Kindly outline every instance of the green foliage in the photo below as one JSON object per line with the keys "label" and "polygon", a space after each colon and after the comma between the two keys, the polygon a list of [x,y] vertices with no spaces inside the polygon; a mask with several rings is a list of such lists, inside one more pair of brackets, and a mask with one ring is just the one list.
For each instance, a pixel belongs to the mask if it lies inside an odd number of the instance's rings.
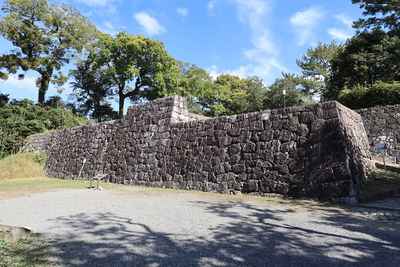
{"label": "green foliage", "polygon": [[113,110],[109,101],[107,100],[113,97],[113,93],[112,86],[113,88],[112,76],[105,72],[104,68],[100,68],[94,57],[94,53],[88,57],[88,58],[77,63],[76,69],[70,71],[70,76],[74,79],[71,83],[73,90],[72,97],[76,100],[77,106],[77,111],[81,114],[87,116],[99,122],[115,119],[118,117],[118,113]]}
{"label": "green foliage", "polygon": [[0,107],[2,107],[7,104],[10,99],[9,98],[9,94],[7,95],[0,93]]}
{"label": "green foliage", "polygon": [[45,266],[54,266],[56,263],[46,259],[45,251],[46,245],[43,239],[37,234],[32,234],[29,238],[21,240],[15,243],[9,243],[0,238],[0,267],[16,267]]}
{"label": "green foliage", "polygon": [[352,0],[352,4],[360,4],[360,8],[364,9],[363,15],[370,17],[360,19],[354,23],[354,27],[358,29],[368,29],[372,27],[374,29],[386,29],[390,32],[398,35],[400,32],[400,2],[397,0]]}
{"label": "green foliage", "polygon": [[[176,64],[176,60],[167,53],[162,42],[154,39],[144,37],[141,35],[134,36],[121,32],[115,38],[105,35],[97,45],[99,51],[93,51],[85,61],[79,64],[77,69],[71,73],[77,81],[73,84],[77,94],[85,99],[93,99],[92,102],[97,103],[104,100],[109,96],[116,97],[119,103],[118,117],[122,119],[125,99],[129,99],[133,102],[141,100],[150,100],[174,94],[178,81],[179,68]],[[89,76],[85,76],[80,73],[87,68],[92,71],[95,76],[93,79]],[[90,84],[100,84],[99,90],[92,88],[90,93],[87,89]],[[106,80],[99,80],[103,75]]]}
{"label": "green foliage", "polygon": [[74,115],[71,111],[59,108],[45,107],[34,105],[33,101],[25,99],[20,101],[11,101],[11,103],[0,108],[0,153],[8,154],[9,153],[16,153],[23,144],[26,137],[32,134],[40,133],[48,131],[64,129],[87,124],[90,122],[87,119],[80,117]]}
{"label": "green foliage", "polygon": [[248,77],[243,85],[243,89],[246,94],[245,97],[245,103],[243,106],[243,112],[247,112],[260,111],[265,109],[264,105],[264,101],[266,97],[266,94],[268,89],[267,88],[263,83],[262,79],[256,76],[251,76],[253,77]]}
{"label": "green foliage", "polygon": [[213,82],[212,77],[203,69],[191,64],[178,61],[176,62],[180,69],[179,80],[178,85],[175,91],[176,94],[187,97],[188,101],[188,105],[189,111],[195,113],[199,114],[203,114],[212,108],[213,102],[215,98],[216,91]]}
{"label": "green foliage", "polygon": [[334,40],[330,44],[318,43],[317,47],[308,49],[306,55],[302,56],[301,60],[296,60],[296,64],[302,69],[303,76],[297,77],[299,86],[301,84],[301,89],[307,94],[313,97],[322,97],[324,100],[324,96],[326,93],[326,83],[330,76],[332,71],[331,64],[332,60],[343,50],[343,46],[337,44]]}
{"label": "green foliage", "polygon": [[195,65],[190,65],[189,63],[179,62],[180,71],[179,85],[176,91],[177,94],[188,98],[188,105],[191,112],[211,117],[228,115],[263,110],[263,102],[266,95],[267,89],[264,85],[261,79],[255,76],[242,79],[237,76],[227,74],[223,74],[219,76],[213,81],[212,77],[205,70],[200,68]]}
{"label": "green foliage", "polygon": [[32,154],[33,156],[34,161],[41,165],[45,165],[44,164],[46,160],[46,154],[44,153],[34,153]]}
{"label": "green foliage", "polygon": [[341,92],[338,100],[344,105],[350,108],[355,109],[367,108],[371,107],[380,106],[400,104],[400,82],[385,83],[379,81],[367,89],[367,87],[358,86],[351,89],[346,89]]}
{"label": "green foliage", "polygon": [[[301,90],[297,89],[299,84],[297,79],[294,75],[284,74],[284,78],[280,78],[276,79],[274,83],[268,87],[268,89],[264,103],[264,109],[275,109],[284,107],[284,102],[286,99],[286,107],[295,106],[303,104],[302,95],[303,97]],[[284,92],[287,93],[284,98]]]}
{"label": "green foliage", "polygon": [[[66,78],[59,70],[65,65],[69,63],[86,47],[97,38],[98,34],[96,27],[77,11],[73,6],[66,4],[50,4],[48,0],[5,0],[2,10],[5,15],[0,17],[0,33],[2,37],[10,41],[16,48],[11,51],[10,54],[5,54],[0,57],[0,69],[5,69],[9,73],[17,73],[18,69],[24,71],[33,70],[39,73],[37,84],[39,91],[38,104],[44,105],[46,93],[50,83],[60,86],[66,82]],[[0,72],[0,77],[5,80],[8,77],[6,72]],[[19,78],[23,78],[25,74],[20,74]]]}
{"label": "green foliage", "polygon": [[345,48],[332,61],[332,72],[329,79],[326,95],[326,99],[338,99],[340,91],[346,88],[353,88],[358,86],[365,87],[370,87],[378,81],[387,82],[396,81],[400,81],[400,67],[398,63],[400,60],[400,38],[396,36],[392,36],[381,30],[375,30],[371,32],[363,32],[358,34],[352,38],[345,44]]}
{"label": "green foliage", "polygon": [[389,105],[398,102],[397,89],[397,84],[393,81],[400,81],[400,68],[398,63],[400,60],[400,2],[392,0],[388,1],[384,0],[351,0],[355,4],[360,4],[360,8],[364,9],[363,15],[365,16],[354,23],[354,27],[358,29],[357,34],[346,42],[344,49],[332,60],[332,72],[327,82],[327,89],[324,95],[326,99],[338,100],[352,108],[370,107],[380,105]]}

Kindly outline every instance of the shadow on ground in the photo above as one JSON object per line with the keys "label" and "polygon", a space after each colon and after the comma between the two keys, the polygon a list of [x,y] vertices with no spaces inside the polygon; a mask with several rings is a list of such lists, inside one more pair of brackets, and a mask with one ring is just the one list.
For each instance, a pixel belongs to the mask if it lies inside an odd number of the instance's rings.
{"label": "shadow on ground", "polygon": [[332,208],[311,208],[305,212],[299,212],[289,207],[282,207],[279,211],[271,210],[266,206],[255,205],[247,202],[229,201],[215,203],[196,201],[189,204],[201,206],[207,213],[212,213],[228,223],[212,225],[204,236],[173,234],[159,231],[132,219],[117,216],[113,213],[77,214],[73,216],[55,218],[54,222],[62,229],[70,229],[58,239],[51,240],[55,256],[59,259],[60,265],[73,266],[218,266],[371,266],[400,266],[400,235],[399,228],[372,223],[359,216],[351,216],[345,210]]}

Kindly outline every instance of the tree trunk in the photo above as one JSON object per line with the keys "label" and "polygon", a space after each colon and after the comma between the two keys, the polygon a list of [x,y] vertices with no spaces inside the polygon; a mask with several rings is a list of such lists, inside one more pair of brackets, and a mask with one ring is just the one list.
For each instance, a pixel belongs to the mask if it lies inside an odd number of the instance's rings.
{"label": "tree trunk", "polygon": [[51,73],[49,72],[44,72],[46,73],[41,73],[41,77],[39,81],[38,101],[39,106],[43,107],[44,105],[45,99],[45,95],[48,89],[50,82],[51,77]]}
{"label": "tree trunk", "polygon": [[123,118],[124,104],[125,99],[125,95],[123,94],[119,94],[119,103],[118,118],[121,119]]}

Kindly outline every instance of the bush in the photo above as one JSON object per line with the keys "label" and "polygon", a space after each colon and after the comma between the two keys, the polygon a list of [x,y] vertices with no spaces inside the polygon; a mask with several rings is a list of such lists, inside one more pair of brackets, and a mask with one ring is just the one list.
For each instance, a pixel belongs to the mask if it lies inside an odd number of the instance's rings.
{"label": "bush", "polygon": [[341,92],[338,99],[340,103],[352,109],[357,109],[373,107],[378,106],[382,106],[400,104],[400,82],[385,83],[383,82],[378,82],[368,88],[360,86],[358,86],[351,89],[346,89]]}
{"label": "bush", "polygon": [[11,101],[11,103],[0,107],[0,155],[14,153],[18,152],[21,146],[23,146],[25,138],[30,135],[45,132],[70,128],[89,124],[91,121],[83,117],[78,116],[72,113],[72,111],[61,108],[48,107],[42,107],[35,105],[33,101],[25,99],[20,101]]}
{"label": "bush", "polygon": [[44,165],[46,158],[46,154],[44,153],[33,153],[32,156],[33,154],[34,161],[40,164],[40,165]]}

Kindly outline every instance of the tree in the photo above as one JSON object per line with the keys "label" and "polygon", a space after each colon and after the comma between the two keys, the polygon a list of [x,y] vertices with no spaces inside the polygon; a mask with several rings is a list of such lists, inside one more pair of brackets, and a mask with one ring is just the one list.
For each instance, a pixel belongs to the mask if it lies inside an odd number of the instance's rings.
{"label": "tree", "polygon": [[243,86],[244,91],[246,92],[246,96],[245,97],[246,103],[244,107],[243,108],[243,112],[249,112],[260,111],[265,109],[264,104],[267,94],[267,88],[263,83],[262,79],[256,76],[250,76],[252,77],[247,77],[247,78]]}
{"label": "tree", "polygon": [[218,93],[217,98],[217,102],[224,108],[219,110],[220,114],[215,114],[216,116],[225,115],[229,115],[243,113],[246,102],[246,93],[244,89],[244,86],[246,82],[245,79],[242,79],[237,76],[235,76],[228,74],[222,74],[215,79],[214,83],[217,89],[215,93]]}
{"label": "tree", "polygon": [[72,98],[76,100],[77,106],[77,111],[81,114],[99,122],[116,119],[119,115],[112,108],[108,99],[112,98],[112,88],[113,84],[110,76],[108,76],[106,72],[101,69],[99,69],[96,60],[91,54],[88,58],[77,63],[76,69],[70,71],[70,76],[74,79],[71,83],[73,90]]}
{"label": "tree", "polygon": [[302,69],[303,76],[297,76],[298,83],[303,91],[313,97],[325,99],[326,91],[326,83],[330,76],[332,71],[331,66],[332,59],[333,59],[343,50],[343,46],[337,44],[334,40],[330,44],[326,44],[319,42],[316,48],[308,48],[306,55],[303,55],[300,60],[296,60],[296,64]]}
{"label": "tree", "polygon": [[228,74],[221,74],[214,81],[208,72],[192,64],[182,62],[178,62],[180,69],[179,85],[176,92],[180,95],[188,98],[188,105],[191,112],[208,116],[218,116],[235,114],[263,110],[263,101],[267,90],[262,81],[259,77],[255,76],[244,79]]}
{"label": "tree", "polygon": [[151,100],[173,94],[178,82],[179,72],[179,68],[176,64],[176,60],[168,54],[164,47],[163,43],[157,40],[144,37],[141,35],[134,36],[121,32],[114,38],[110,36],[105,36],[98,44],[99,50],[91,53],[87,60],[89,64],[94,66],[96,71],[98,71],[110,79],[112,92],[108,95],[116,95],[119,103],[118,116],[122,119],[125,99],[130,99],[132,102],[144,100]]}
{"label": "tree", "polygon": [[[286,107],[294,106],[303,104],[302,95],[301,91],[297,88],[298,84],[297,79],[292,75],[287,74],[283,74],[285,78],[280,78],[276,79],[274,83],[268,87],[268,91],[267,91],[265,100],[264,101],[264,109],[275,109],[284,107],[284,102],[286,102]],[[285,96],[283,95],[285,91]]]}
{"label": "tree", "polygon": [[0,93],[0,108],[6,105],[10,99],[9,96],[9,94],[4,94]]}
{"label": "tree", "polygon": [[178,85],[176,89],[176,94],[186,97],[188,101],[188,108],[190,112],[198,114],[204,114],[205,111],[209,109],[209,105],[214,94],[215,88],[213,84],[213,80],[210,74],[205,70],[196,66],[196,65],[179,61],[176,62],[180,69],[179,80]]}
{"label": "tree", "polygon": [[364,18],[360,19],[354,23],[354,27],[359,30],[364,29],[370,29],[372,26],[372,30],[378,29],[381,30],[387,29],[389,32],[397,35],[400,34],[400,2],[397,0],[352,0],[352,4],[360,4],[360,8],[366,9],[363,13],[364,16],[371,16],[368,18]]}
{"label": "tree", "polygon": [[[8,15],[0,17],[0,34],[6,39],[12,42],[16,49],[12,50],[10,54],[5,54],[0,57],[0,67],[5,69],[10,73],[17,73],[18,69],[22,69],[25,72],[32,69],[40,74],[37,80],[38,92],[38,104],[43,105],[45,101],[45,95],[51,82],[59,87],[66,82],[67,77],[60,71],[62,67],[78,56],[99,34],[95,26],[85,17],[80,14],[73,6],[65,4],[49,4],[49,0],[5,0],[5,4],[1,10]],[[8,75],[5,71],[0,73],[1,79],[7,79]],[[19,78],[23,78],[25,74],[20,74]]]}
{"label": "tree", "polygon": [[400,67],[398,63],[400,60],[400,38],[396,36],[392,36],[381,30],[375,30],[371,32],[364,31],[358,34],[346,42],[345,47],[332,61],[332,71],[328,83],[328,87],[326,95],[327,99],[337,100],[340,93],[345,88],[350,89],[358,86],[365,87],[370,87],[378,81],[387,82],[396,81],[400,81]]}

